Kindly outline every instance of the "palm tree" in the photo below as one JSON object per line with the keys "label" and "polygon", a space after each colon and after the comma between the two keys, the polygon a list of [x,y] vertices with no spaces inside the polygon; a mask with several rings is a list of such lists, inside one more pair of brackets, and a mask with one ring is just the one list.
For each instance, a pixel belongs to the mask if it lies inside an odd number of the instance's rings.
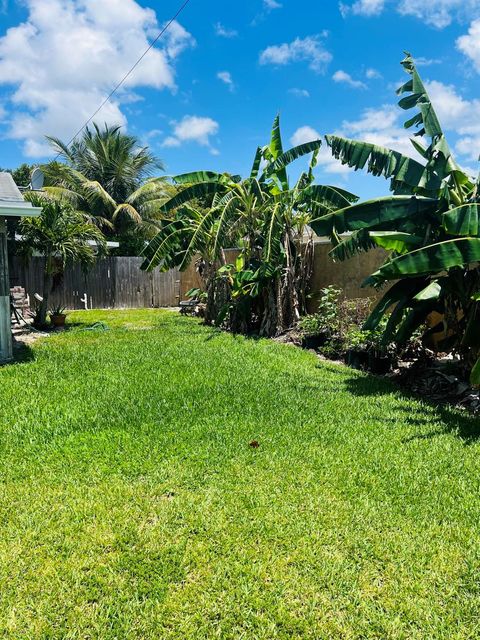
{"label": "palm tree", "polygon": [[75,207],[87,213],[93,222],[99,226],[107,237],[118,237],[122,243],[141,250],[144,242],[150,237],[154,218],[147,214],[147,201],[164,200],[172,195],[172,188],[164,178],[150,178],[154,170],[163,168],[162,163],[145,147],[141,147],[137,139],[122,132],[120,127],[105,125],[102,130],[95,123],[92,130],[87,128],[81,137],[68,146],[57,138],[48,137],[55,151],[65,162],[54,162],[45,166],[49,192],[53,195],[72,202]]}
{"label": "palm tree", "polygon": [[120,125],[110,126],[106,124],[102,130],[97,124],[93,124],[93,130],[87,127],[81,137],[74,140],[69,147],[58,138],[47,136],[52,145],[55,152],[65,161],[67,165],[79,172],[88,180],[99,183],[115,202],[122,203],[157,169],[163,170],[163,166],[160,160],[150,153],[148,147],[141,147],[137,138],[122,132]]}
{"label": "palm tree", "polygon": [[[401,64],[411,78],[396,93],[405,95],[398,104],[403,110],[416,109],[416,113],[405,124],[406,128],[418,127],[410,142],[423,160],[416,160],[395,151],[365,142],[332,136],[326,138],[334,156],[354,169],[365,169],[372,174],[390,179],[392,195],[353,205],[319,219],[312,224],[317,233],[331,236],[334,247],[331,253],[337,259],[343,260],[358,252],[379,246],[389,251],[386,263],[363,283],[376,286],[395,281],[367,320],[366,328],[375,329],[387,311],[393,307],[384,335],[384,342],[394,341],[402,345],[435,309],[442,314],[448,342],[470,361],[480,349],[479,329],[480,305],[478,293],[480,289],[480,181],[475,182],[455,161],[427,92],[411,56],[407,54]],[[339,238],[344,232],[349,234],[345,239]]]}
{"label": "palm tree", "polygon": [[100,251],[105,249],[105,241],[103,235],[96,226],[90,223],[83,214],[64,202],[53,199],[43,192],[27,192],[24,197],[34,205],[43,208],[40,217],[24,218],[19,222],[18,231],[22,238],[18,251],[28,258],[32,255],[34,251],[41,253],[45,259],[43,278],[42,300],[36,320],[39,326],[45,325],[48,308],[48,300],[52,289],[54,275],[62,273],[67,263],[79,262],[86,267],[95,261],[95,247]]}

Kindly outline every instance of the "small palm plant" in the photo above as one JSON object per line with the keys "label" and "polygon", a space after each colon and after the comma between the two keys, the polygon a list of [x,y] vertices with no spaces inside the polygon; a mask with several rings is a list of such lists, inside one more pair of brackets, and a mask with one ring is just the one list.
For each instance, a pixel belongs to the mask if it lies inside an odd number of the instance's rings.
{"label": "small palm plant", "polygon": [[53,199],[44,193],[36,192],[27,192],[24,197],[35,206],[43,208],[40,217],[22,219],[19,224],[18,231],[21,236],[19,252],[28,258],[32,256],[33,252],[37,252],[44,256],[45,261],[43,275],[42,300],[36,316],[36,323],[43,327],[46,323],[49,296],[52,290],[54,275],[62,273],[67,263],[79,262],[86,267],[94,262],[97,250],[105,250],[105,241],[103,235],[95,225],[88,221],[82,213],[77,211],[64,202]]}

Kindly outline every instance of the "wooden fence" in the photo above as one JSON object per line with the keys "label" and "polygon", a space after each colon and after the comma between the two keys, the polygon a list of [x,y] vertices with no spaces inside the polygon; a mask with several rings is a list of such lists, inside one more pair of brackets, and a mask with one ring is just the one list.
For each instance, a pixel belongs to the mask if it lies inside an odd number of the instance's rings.
{"label": "wooden fence", "polygon": [[[132,308],[177,306],[179,301],[180,275],[177,270],[172,270],[167,273],[162,273],[158,270],[148,273],[140,270],[142,258],[130,257],[109,257],[98,260],[85,274],[78,264],[67,268],[61,281],[57,282],[50,299],[51,306],[58,304],[70,309],[85,309],[85,295],[87,295],[88,308]],[[40,257],[33,257],[27,265],[17,255],[10,258],[10,286],[23,286],[33,302],[34,293],[42,294],[42,286],[44,259]]]}
{"label": "wooden fence", "polygon": [[[173,307],[186,297],[186,293],[189,289],[202,286],[194,260],[182,274],[176,269],[163,274],[157,270],[151,273],[141,271],[142,258],[133,257],[108,257],[100,260],[85,274],[78,265],[67,268],[63,278],[51,295],[51,306],[59,304],[70,309],[85,309],[84,297],[86,293],[89,308],[118,308]],[[381,265],[385,258],[385,251],[378,249],[362,254],[342,263],[334,263],[329,255],[330,242],[318,240],[315,244],[310,306],[311,311],[315,311],[317,302],[316,292],[331,284],[339,286],[347,298],[376,297],[379,293],[370,288],[361,288],[361,282]],[[26,266],[18,256],[10,258],[10,286],[23,286],[33,302],[33,294],[42,292],[43,258],[35,257]],[[225,251],[227,262],[234,262],[239,250],[230,249]]]}

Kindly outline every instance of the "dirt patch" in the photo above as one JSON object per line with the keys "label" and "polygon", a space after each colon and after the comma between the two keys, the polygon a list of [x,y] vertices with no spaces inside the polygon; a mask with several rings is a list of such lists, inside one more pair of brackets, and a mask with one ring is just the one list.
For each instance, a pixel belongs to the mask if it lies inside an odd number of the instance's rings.
{"label": "dirt patch", "polygon": [[29,324],[18,326],[12,327],[13,345],[14,351],[22,348],[25,346],[30,346],[38,340],[42,338],[48,337],[51,333],[36,330]]}

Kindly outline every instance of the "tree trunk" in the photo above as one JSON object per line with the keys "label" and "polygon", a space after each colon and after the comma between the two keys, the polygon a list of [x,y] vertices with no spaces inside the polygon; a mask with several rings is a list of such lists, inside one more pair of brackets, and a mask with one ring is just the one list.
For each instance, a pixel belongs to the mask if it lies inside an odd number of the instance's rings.
{"label": "tree trunk", "polygon": [[307,312],[307,296],[309,292],[313,275],[314,257],[314,244],[311,236],[306,243],[299,243],[300,258],[297,271],[296,282],[296,286],[299,305],[299,312],[301,316],[305,315]]}

